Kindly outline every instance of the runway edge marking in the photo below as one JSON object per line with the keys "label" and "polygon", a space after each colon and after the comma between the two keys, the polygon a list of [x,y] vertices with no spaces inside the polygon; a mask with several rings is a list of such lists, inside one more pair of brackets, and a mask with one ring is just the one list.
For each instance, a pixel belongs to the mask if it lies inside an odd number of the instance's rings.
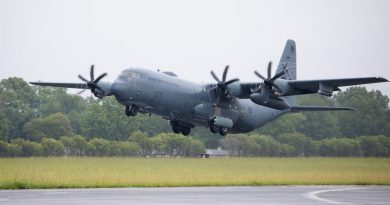
{"label": "runway edge marking", "polygon": [[305,193],[304,196],[309,199],[326,203],[331,204],[338,204],[349,205],[353,205],[353,203],[343,202],[336,201],[324,198],[317,196],[319,194],[329,192],[336,192],[354,190],[365,189],[367,188],[357,187],[351,187],[349,188],[329,189],[313,191]]}

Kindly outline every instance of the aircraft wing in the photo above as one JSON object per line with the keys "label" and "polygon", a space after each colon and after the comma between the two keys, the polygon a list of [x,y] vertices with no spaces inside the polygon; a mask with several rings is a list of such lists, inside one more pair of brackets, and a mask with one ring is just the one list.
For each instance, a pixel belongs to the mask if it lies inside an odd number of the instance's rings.
{"label": "aircraft wing", "polygon": [[[385,82],[388,82],[388,80],[384,78],[380,77],[367,77],[365,78],[352,78],[334,79],[312,80],[287,80],[284,86],[287,87],[288,92],[283,94],[285,96],[296,95],[317,93],[322,92],[321,94],[324,94],[330,96],[333,91],[340,91],[339,87],[356,85]],[[261,83],[240,83],[240,92],[236,94],[237,97],[242,98],[247,98],[251,95],[253,90],[261,85]]]}
{"label": "aircraft wing", "polygon": [[355,78],[335,79],[313,80],[291,80],[287,83],[300,94],[318,93],[317,92],[322,89],[321,88],[321,87],[325,87],[330,91],[340,91],[339,87],[366,84],[384,82],[388,82],[388,80],[384,78],[380,77],[369,77],[367,78]]}
{"label": "aircraft wing", "polygon": [[86,83],[60,83],[44,82],[29,82],[30,84],[43,86],[60,87],[67,88],[84,89],[88,89],[88,87]]}

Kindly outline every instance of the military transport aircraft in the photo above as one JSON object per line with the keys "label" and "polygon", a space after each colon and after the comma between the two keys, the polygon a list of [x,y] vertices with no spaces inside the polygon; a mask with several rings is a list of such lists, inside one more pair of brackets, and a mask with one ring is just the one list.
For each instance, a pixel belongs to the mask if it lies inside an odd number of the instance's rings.
{"label": "military transport aircraft", "polygon": [[204,85],[180,79],[173,72],[161,72],[138,68],[130,68],[123,71],[113,83],[100,81],[108,74],[104,73],[95,78],[93,64],[90,69],[90,81],[80,75],[78,77],[85,83],[63,83],[29,82],[34,85],[84,89],[89,89],[96,97],[115,96],[118,102],[125,106],[125,115],[134,116],[138,113],[146,113],[159,115],[168,120],[174,133],[181,133],[187,136],[195,126],[202,126],[209,127],[211,132],[223,135],[230,133],[242,133],[249,132],[289,112],[312,111],[355,110],[351,108],[343,107],[299,106],[295,104],[295,96],[299,95],[316,93],[326,96],[331,97],[334,91],[341,91],[338,87],[381,82],[389,82],[385,78],[377,77],[341,79],[313,80],[296,80],[296,46],[293,40],[288,39],[274,77],[271,73],[271,62],[269,63],[266,78],[255,70],[254,74],[259,77],[262,81],[249,83],[242,83],[236,78],[227,80],[229,65],[225,68],[221,79],[211,70],[211,75],[218,82]]}

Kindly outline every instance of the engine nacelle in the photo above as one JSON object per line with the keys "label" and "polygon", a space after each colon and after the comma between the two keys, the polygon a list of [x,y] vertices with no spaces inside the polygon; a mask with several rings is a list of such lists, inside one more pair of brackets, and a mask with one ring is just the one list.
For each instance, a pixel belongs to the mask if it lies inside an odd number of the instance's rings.
{"label": "engine nacelle", "polygon": [[233,121],[231,119],[219,116],[214,116],[212,120],[213,120],[213,124],[216,125],[227,128],[232,128],[233,126]]}
{"label": "engine nacelle", "polygon": [[256,104],[268,107],[279,110],[283,110],[291,108],[290,107],[284,100],[277,97],[273,97],[264,92],[260,93],[254,93],[250,95],[250,100],[251,98],[252,102],[256,103]]}

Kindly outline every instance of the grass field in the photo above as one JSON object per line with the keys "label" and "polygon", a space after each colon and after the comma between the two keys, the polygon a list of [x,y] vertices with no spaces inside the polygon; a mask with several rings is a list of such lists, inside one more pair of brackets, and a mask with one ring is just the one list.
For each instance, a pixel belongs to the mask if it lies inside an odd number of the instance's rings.
{"label": "grass field", "polygon": [[64,158],[0,158],[0,189],[40,188],[73,188],[96,187],[156,187],[187,186],[225,186],[248,185],[252,186],[267,185],[376,185],[390,185],[390,158],[253,158],[201,159],[122,158]]}

